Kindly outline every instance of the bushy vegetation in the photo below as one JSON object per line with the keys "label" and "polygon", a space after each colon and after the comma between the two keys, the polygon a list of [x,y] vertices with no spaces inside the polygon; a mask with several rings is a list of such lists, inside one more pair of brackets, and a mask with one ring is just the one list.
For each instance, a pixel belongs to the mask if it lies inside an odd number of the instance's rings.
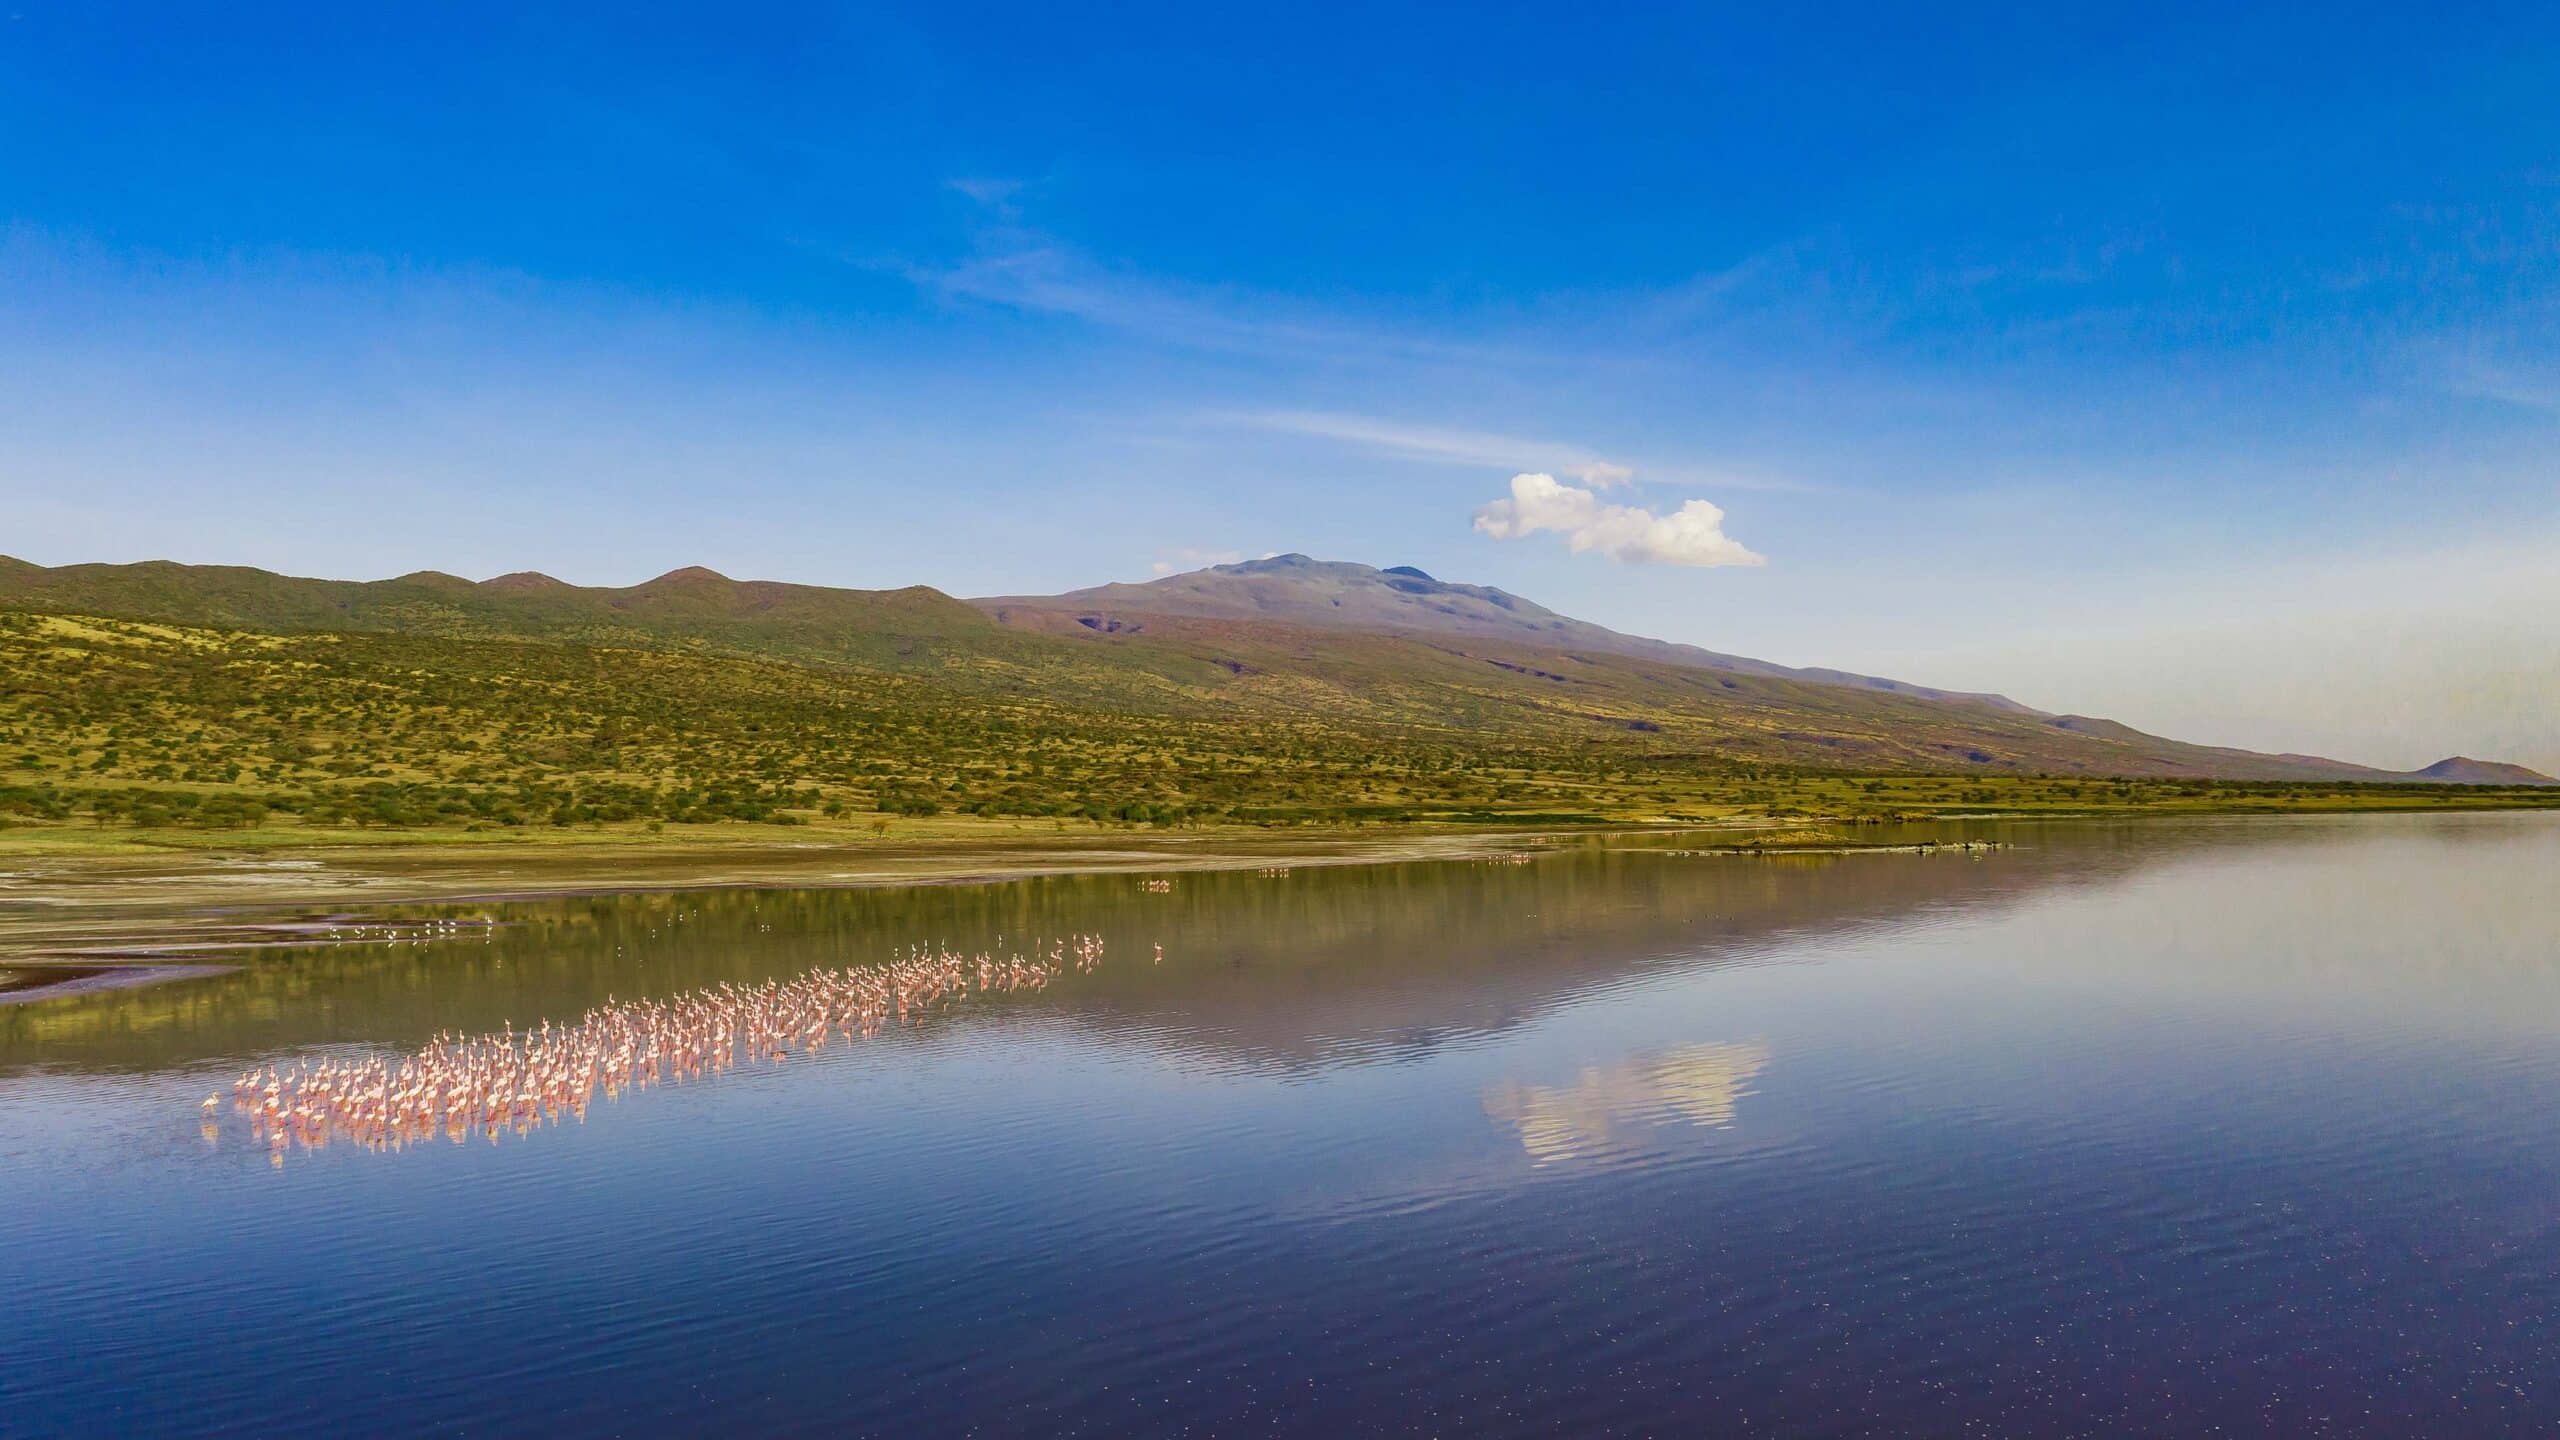
{"label": "bushy vegetation", "polygon": [[1606,820],[1705,820],[1738,813],[1874,817],[1983,809],[2262,808],[2506,803],[2559,799],[2548,792],[2033,776],[1848,775],[1686,748],[1676,735],[1617,726],[1584,732],[1166,703],[1157,713],[968,689],[931,677],[814,661],[534,640],[375,633],[263,633],[0,611],[0,824],[236,828],[695,826],[734,821],[862,827],[902,818],[976,816],[1135,826],[1429,821],[1559,823]]}
{"label": "bushy vegetation", "polygon": [[1478,805],[1554,788],[1528,784],[1536,757],[1473,752],[1454,738],[1354,733],[1311,724],[1222,725],[957,696],[905,677],[726,656],[385,635],[258,635],[104,620],[0,614],[0,662],[10,679],[0,703],[0,812],[30,819],[236,827],[276,815],[335,825],[562,825],[637,820],[682,824],[955,814],[1049,817],[1129,824],[1180,824],[1204,819],[1307,820],[1399,813],[1417,804]]}

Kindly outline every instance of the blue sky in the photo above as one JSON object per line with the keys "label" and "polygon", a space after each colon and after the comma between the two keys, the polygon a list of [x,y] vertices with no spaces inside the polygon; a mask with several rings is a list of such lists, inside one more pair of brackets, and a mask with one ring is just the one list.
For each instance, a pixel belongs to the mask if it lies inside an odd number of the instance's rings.
{"label": "blue sky", "polygon": [[[2560,767],[2560,54],[2552,7],[1843,9],[1111,7],[437,8],[0,5],[0,551],[44,562],[165,556],[337,575],[532,569],[615,584],[693,562],[748,576],[993,593],[1061,588],[1288,549],[1495,583],[1603,623],[1735,651],[1986,689],[2199,738],[2414,765],[2460,749]],[[1522,510],[1514,475],[1552,478]]]}

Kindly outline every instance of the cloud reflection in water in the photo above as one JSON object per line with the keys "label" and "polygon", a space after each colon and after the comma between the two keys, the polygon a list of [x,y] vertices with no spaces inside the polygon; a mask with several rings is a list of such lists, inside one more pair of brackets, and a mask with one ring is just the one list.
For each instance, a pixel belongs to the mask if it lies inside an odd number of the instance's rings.
{"label": "cloud reflection in water", "polygon": [[1582,1158],[1612,1146],[1621,1128],[1647,1128],[1676,1122],[1720,1130],[1732,1124],[1740,1100],[1752,1093],[1751,1082],[1767,1063],[1769,1052],[1764,1041],[1704,1042],[1634,1057],[1614,1066],[1585,1068],[1571,1084],[1544,1087],[1508,1081],[1486,1088],[1482,1102],[1489,1117],[1513,1129],[1535,1165]]}

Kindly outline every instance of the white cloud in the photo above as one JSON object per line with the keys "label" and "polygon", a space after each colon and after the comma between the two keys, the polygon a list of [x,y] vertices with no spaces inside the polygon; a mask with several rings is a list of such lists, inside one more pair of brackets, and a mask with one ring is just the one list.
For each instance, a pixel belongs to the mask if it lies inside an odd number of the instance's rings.
{"label": "white cloud", "polygon": [[1722,508],[1698,498],[1663,516],[1635,506],[1606,503],[1589,490],[1564,484],[1545,473],[1522,473],[1511,478],[1511,497],[1486,505],[1475,517],[1475,529],[1500,541],[1546,532],[1561,534],[1575,553],[1596,551],[1618,561],[1699,567],[1760,566],[1766,559],[1724,534]]}

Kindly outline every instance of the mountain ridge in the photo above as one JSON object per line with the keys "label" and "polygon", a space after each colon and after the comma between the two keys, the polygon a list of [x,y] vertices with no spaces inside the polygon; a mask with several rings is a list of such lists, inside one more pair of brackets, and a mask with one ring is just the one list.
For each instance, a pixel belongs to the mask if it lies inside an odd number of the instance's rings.
{"label": "mountain ridge", "polygon": [[1308,723],[1370,727],[1382,736],[1442,735],[1451,744],[1562,747],[1558,755],[1626,752],[1662,764],[1782,764],[1838,772],[2034,774],[2421,783],[2552,784],[2524,767],[2453,757],[2424,772],[2394,772],[2312,756],[2281,756],[2167,740],[2116,722],[2036,711],[2003,697],[1962,694],[1837,671],[1803,670],[1610,631],[1492,588],[1443,582],[1410,565],[1383,569],[1295,556],[1059,595],[959,600],[925,585],[871,591],[734,579],[693,565],[626,587],[582,587],[526,570],[478,582],[430,570],[374,582],[294,578],[248,567],[152,563],[47,567],[0,556],[0,609],[287,634],[378,634],[727,655],[926,685],[954,706],[1041,704],[1087,716],[1146,715],[1216,726]]}
{"label": "mountain ridge", "polygon": [[2024,715],[2044,714],[2003,695],[1953,691],[1835,669],[1795,667],[1626,633],[1567,616],[1495,587],[1443,581],[1414,566],[1374,567],[1292,553],[1208,567],[1144,582],[1113,583],[1050,596],[985,597],[966,601],[999,618],[1026,609],[1064,609],[1231,619],[1251,618],[1382,633],[1458,633],[1680,662],[1733,673],[1780,677],[1988,706]]}

